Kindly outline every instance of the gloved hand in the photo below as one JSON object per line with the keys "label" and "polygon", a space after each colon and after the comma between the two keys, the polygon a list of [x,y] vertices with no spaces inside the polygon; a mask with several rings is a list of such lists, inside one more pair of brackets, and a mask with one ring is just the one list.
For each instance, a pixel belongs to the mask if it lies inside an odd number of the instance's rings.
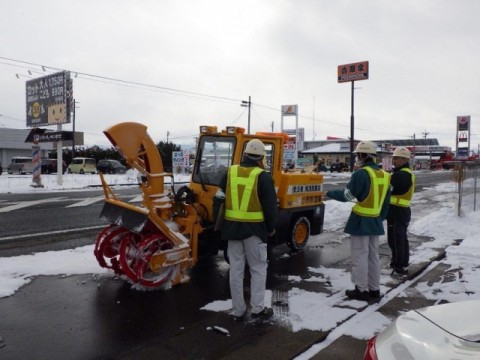
{"label": "gloved hand", "polygon": [[276,238],[276,233],[275,229],[270,233],[268,235],[268,240],[269,244],[270,242],[274,242],[274,241]]}

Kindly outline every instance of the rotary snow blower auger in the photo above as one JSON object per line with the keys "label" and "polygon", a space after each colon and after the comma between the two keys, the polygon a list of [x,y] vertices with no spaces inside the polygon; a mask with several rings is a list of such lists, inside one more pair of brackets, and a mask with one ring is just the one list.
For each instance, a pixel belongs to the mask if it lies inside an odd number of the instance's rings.
{"label": "rotary snow blower auger", "polygon": [[197,259],[197,235],[202,232],[201,219],[193,204],[185,202],[185,197],[174,197],[164,190],[164,177],[173,178],[171,174],[164,172],[162,161],[155,144],[147,132],[147,127],[139,123],[127,122],[118,124],[105,130],[104,133],[113,145],[124,158],[129,166],[139,171],[141,175],[139,185],[143,195],[142,205],[138,206],[121,201],[112,191],[101,173],[100,175],[105,197],[105,203],[100,217],[111,223],[97,235],[94,253],[101,267],[111,268],[116,274],[126,276],[132,283],[144,286],[157,288],[161,287],[168,288],[176,284],[188,281],[186,270],[194,265]]}

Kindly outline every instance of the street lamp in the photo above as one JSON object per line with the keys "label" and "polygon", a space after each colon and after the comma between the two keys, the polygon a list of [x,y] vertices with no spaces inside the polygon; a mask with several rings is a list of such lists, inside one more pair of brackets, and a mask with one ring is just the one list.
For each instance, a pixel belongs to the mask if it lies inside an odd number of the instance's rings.
{"label": "street lamp", "polygon": [[246,101],[242,101],[241,104],[242,107],[248,107],[248,124],[247,133],[250,134],[250,118],[251,100],[251,96],[249,96],[249,98],[248,102]]}

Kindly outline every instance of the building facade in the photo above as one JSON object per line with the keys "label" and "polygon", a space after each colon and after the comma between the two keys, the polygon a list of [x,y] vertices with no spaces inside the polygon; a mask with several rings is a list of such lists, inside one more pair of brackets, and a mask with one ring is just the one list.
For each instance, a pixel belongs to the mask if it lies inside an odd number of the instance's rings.
{"label": "building facade", "polygon": [[[434,138],[428,139],[376,140],[371,141],[376,145],[377,155],[377,162],[382,164],[382,167],[386,170],[390,170],[392,166],[392,154],[394,149],[399,146],[406,146],[412,153],[411,165],[416,169],[430,169],[433,162],[451,153],[451,148],[439,145],[438,140]],[[304,141],[304,149],[300,155],[309,160],[308,162],[314,163],[321,158],[328,169],[331,164],[340,162],[350,164],[350,139],[333,139],[335,140]],[[356,146],[360,140],[355,140],[354,145]]]}
{"label": "building facade", "polygon": [[[32,143],[26,143],[25,141],[31,130],[32,129],[20,129],[0,128],[0,160],[3,169],[6,170],[11,161],[12,158],[17,156],[32,157]],[[54,149],[53,147],[53,143],[41,143],[40,145],[42,157],[47,157],[49,152]]]}

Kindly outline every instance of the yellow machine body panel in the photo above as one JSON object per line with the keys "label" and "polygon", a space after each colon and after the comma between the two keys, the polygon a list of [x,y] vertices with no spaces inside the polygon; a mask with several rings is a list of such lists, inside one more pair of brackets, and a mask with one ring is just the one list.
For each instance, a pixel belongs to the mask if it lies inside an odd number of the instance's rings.
{"label": "yellow machine body panel", "polygon": [[305,206],[314,206],[322,204],[323,185],[323,175],[319,174],[286,173],[285,173],[283,172],[277,194],[279,201],[279,207],[284,209],[291,208],[297,208]]}

